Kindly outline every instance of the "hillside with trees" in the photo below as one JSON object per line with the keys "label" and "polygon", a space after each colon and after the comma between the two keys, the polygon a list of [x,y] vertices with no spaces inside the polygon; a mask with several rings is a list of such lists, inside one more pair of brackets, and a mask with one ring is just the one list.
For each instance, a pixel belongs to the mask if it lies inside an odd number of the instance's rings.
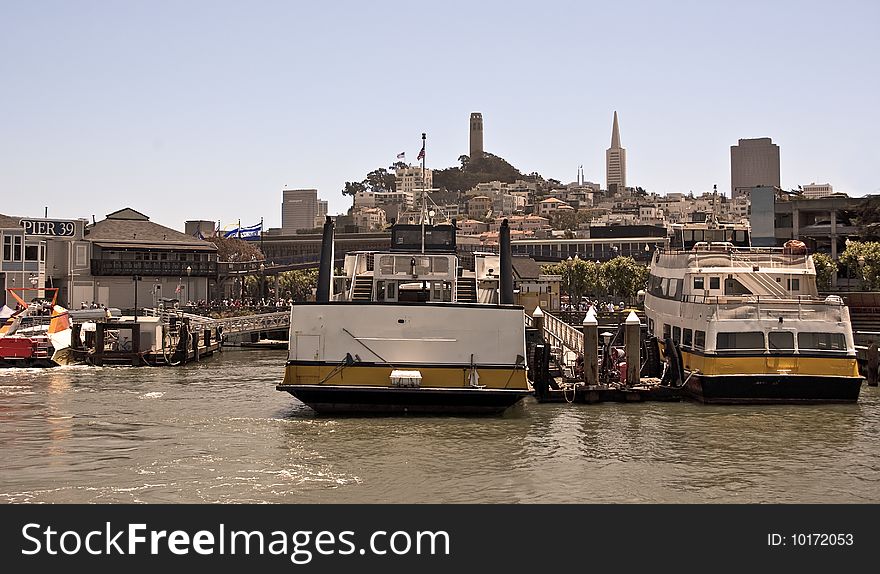
{"label": "hillside with trees", "polygon": [[[504,159],[485,151],[481,157],[473,159],[466,155],[459,156],[460,166],[433,170],[433,186],[443,191],[462,193],[471,189],[478,184],[496,181],[511,183],[522,180],[538,183],[538,195],[549,187],[561,185],[558,180],[546,180],[536,172],[524,174]],[[343,195],[353,196],[360,191],[395,191],[395,170],[399,167],[405,167],[404,163],[398,162],[386,168],[379,168],[368,173],[362,181],[346,181],[342,191]]]}

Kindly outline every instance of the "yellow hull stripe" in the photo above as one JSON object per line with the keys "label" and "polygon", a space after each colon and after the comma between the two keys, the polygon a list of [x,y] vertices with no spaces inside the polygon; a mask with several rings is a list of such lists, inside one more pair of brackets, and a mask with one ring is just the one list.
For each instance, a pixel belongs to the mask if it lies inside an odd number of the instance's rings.
{"label": "yellow hull stripe", "polygon": [[[391,386],[391,367],[381,367],[349,366],[340,370],[334,365],[294,365],[286,365],[284,385],[311,385],[322,384],[328,386]],[[439,367],[422,368],[412,367],[404,367],[409,370],[418,370],[421,375],[421,388],[466,388],[470,386],[471,368]],[[526,373],[523,369],[505,369],[501,368],[483,369],[477,367],[478,385],[493,389],[514,389],[529,390]]]}
{"label": "yellow hull stripe", "polygon": [[733,356],[706,356],[692,353],[682,350],[684,368],[691,371],[695,370],[706,375],[740,375],[763,374],[780,374],[845,377],[859,377],[857,358],[851,357],[820,357],[776,356],[772,355],[739,357]]}

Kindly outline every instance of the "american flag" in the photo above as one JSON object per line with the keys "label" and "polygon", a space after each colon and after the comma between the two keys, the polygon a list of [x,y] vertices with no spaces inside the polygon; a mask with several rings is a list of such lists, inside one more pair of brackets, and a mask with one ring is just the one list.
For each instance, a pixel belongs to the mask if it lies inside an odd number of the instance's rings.
{"label": "american flag", "polygon": [[425,149],[424,144],[417,157],[417,160],[421,160],[424,159],[425,155]]}

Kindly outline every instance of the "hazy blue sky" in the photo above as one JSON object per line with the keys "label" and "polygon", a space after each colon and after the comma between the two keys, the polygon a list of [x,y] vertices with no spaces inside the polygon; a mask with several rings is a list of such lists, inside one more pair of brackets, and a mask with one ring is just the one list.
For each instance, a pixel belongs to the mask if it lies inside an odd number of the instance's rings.
{"label": "hazy blue sky", "polygon": [[474,110],[484,114],[485,150],[504,157],[521,170],[572,182],[581,164],[588,180],[604,183],[604,153],[609,144],[613,110],[617,110],[628,163],[628,183],[659,192],[729,190],[729,148],[740,138],[771,137],[780,147],[783,188],[816,181],[854,195],[880,192],[880,30],[880,2],[685,1],[677,2],[490,1],[372,2],[18,1],[0,1],[0,213],[39,216],[48,205],[50,218],[99,217],[127,205],[144,212],[156,222],[182,230],[184,219],[202,219],[279,226],[282,188],[315,187],[336,214],[351,204],[340,192],[346,180],[361,180],[369,169],[390,165],[401,150],[414,163],[422,131],[428,134],[427,167],[447,168],[468,150],[468,117]]}

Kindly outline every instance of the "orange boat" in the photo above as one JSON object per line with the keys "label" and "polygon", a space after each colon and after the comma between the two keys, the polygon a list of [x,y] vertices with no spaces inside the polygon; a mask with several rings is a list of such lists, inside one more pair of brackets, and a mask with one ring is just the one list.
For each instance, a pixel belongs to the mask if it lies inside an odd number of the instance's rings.
{"label": "orange boat", "polygon": [[[51,367],[68,363],[71,340],[70,318],[67,309],[57,304],[58,288],[7,288],[7,291],[18,304],[19,310],[13,311],[5,306],[5,317],[0,316],[0,367]],[[53,292],[51,301],[27,302],[18,294],[26,291]]]}

